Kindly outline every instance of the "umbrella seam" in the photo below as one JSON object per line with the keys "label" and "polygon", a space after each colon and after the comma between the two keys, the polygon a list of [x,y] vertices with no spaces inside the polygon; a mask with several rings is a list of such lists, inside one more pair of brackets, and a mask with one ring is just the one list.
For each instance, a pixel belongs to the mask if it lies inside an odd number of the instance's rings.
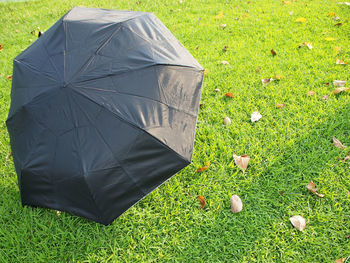
{"label": "umbrella seam", "polygon": [[[193,117],[196,117],[196,115],[192,113],[179,108],[177,108],[173,106],[169,105],[164,102],[157,100],[144,96],[127,93],[117,91],[109,90],[100,89],[88,87],[84,87],[84,89],[97,90],[98,90],[115,93],[129,96],[141,98],[147,99],[158,103],[163,105],[167,106],[167,107],[180,112],[184,113]],[[78,87],[72,86],[72,89],[74,89]]]}
{"label": "umbrella seam", "polygon": [[[131,122],[125,119],[119,115],[113,112],[107,108],[103,108],[105,109],[119,119],[128,124],[146,133],[159,142],[164,146],[169,149],[185,161],[190,163],[191,162],[175,151],[167,145],[161,141],[156,137],[151,134],[145,130]],[[76,91],[77,90],[71,89],[72,90],[77,94],[86,98],[92,102],[102,107],[103,107],[102,105],[95,101],[83,94]]]}
{"label": "umbrella seam", "polygon": [[[93,123],[80,106],[77,103],[77,105],[80,109],[85,115],[92,125],[92,127],[94,127],[98,133],[100,137],[112,154],[115,160],[117,161],[121,168],[124,172],[135,184],[138,188],[139,188],[140,192],[144,193],[143,191],[138,184],[134,180],[126,171],[122,166],[121,163],[121,161],[117,158],[108,144],[105,140],[100,131],[97,127],[93,125]],[[102,107],[102,106],[94,101],[90,100],[92,99],[87,98],[88,99],[99,106]],[[85,98],[86,98],[86,97],[75,91],[76,94],[79,94]],[[140,134],[139,134],[134,141],[134,143],[135,143]],[[127,122],[120,118],[119,118],[117,118],[124,122]],[[113,116],[113,113],[108,110],[108,112],[112,113]],[[137,129],[137,126],[133,126],[136,127]],[[89,172],[90,171],[86,172],[89,173]]]}

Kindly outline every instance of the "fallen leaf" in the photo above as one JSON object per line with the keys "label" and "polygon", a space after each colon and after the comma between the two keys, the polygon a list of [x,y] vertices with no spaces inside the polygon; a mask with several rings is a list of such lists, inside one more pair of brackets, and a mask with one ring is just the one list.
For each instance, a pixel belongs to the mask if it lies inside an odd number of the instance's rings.
{"label": "fallen leaf", "polygon": [[341,47],[337,46],[335,46],[334,49],[338,54],[341,50]]}
{"label": "fallen leaf", "polygon": [[283,108],[285,105],[286,104],[276,104],[276,108]]}
{"label": "fallen leaf", "polygon": [[273,56],[276,56],[277,54],[272,48],[270,51]]}
{"label": "fallen leaf", "polygon": [[266,85],[273,81],[273,79],[271,78],[264,78],[266,79],[262,79],[261,81],[263,85]]}
{"label": "fallen leaf", "polygon": [[210,165],[210,163],[208,162],[206,162],[206,166],[202,167],[197,169],[197,172],[200,173],[208,169]]}
{"label": "fallen leaf", "polygon": [[251,115],[251,122],[255,122],[261,119],[262,117],[262,116],[257,110],[255,113],[254,111]]}
{"label": "fallen leaf", "polygon": [[220,92],[220,89],[214,89],[215,92]]}
{"label": "fallen leaf", "polygon": [[274,80],[282,80],[282,76],[280,75],[276,75],[271,78]]}
{"label": "fallen leaf", "polygon": [[292,2],[289,1],[282,1],[282,4],[288,5]]}
{"label": "fallen leaf", "polygon": [[0,51],[4,50],[3,49],[3,44],[0,44]]}
{"label": "fallen leaf", "polygon": [[308,91],[307,94],[307,96],[313,96],[317,94],[313,91]]}
{"label": "fallen leaf", "polygon": [[240,168],[244,170],[246,170],[248,166],[250,158],[250,156],[248,155],[244,155],[238,156],[234,154],[233,153],[234,160],[236,165]]}
{"label": "fallen leaf", "polygon": [[341,24],[343,23],[338,22],[340,23],[338,23],[333,26],[338,26],[338,27],[343,25]]}
{"label": "fallen leaf", "polygon": [[249,17],[248,14],[244,14],[244,17]]}
{"label": "fallen leaf", "polygon": [[200,200],[201,209],[203,209],[205,207],[206,203],[205,198],[201,195],[199,195],[198,198],[199,202]]}
{"label": "fallen leaf", "polygon": [[239,196],[237,195],[232,195],[230,199],[231,207],[231,211],[234,213],[239,213],[243,208],[243,204]]}
{"label": "fallen leaf", "polygon": [[350,159],[350,156],[349,155],[345,157],[343,161],[346,161]]}
{"label": "fallen leaf", "polygon": [[345,5],[350,6],[350,2],[340,2],[337,4],[341,4]]}
{"label": "fallen leaf", "polygon": [[306,222],[305,218],[301,217],[303,216],[297,215],[295,216],[290,217],[290,219],[289,219],[292,224],[297,230],[302,231],[304,230],[306,226]]}
{"label": "fallen leaf", "polygon": [[221,10],[216,17],[215,15],[215,19],[217,19],[218,20],[223,18],[223,13]]}
{"label": "fallen leaf", "polygon": [[349,63],[347,62],[345,62],[341,59],[337,59],[336,62],[336,64],[341,65],[345,65]]}
{"label": "fallen leaf", "polygon": [[328,16],[333,17],[337,14],[334,12],[330,12],[328,15]]}
{"label": "fallen leaf", "polygon": [[228,50],[228,46],[224,46],[222,50],[224,52],[226,52]]}
{"label": "fallen leaf", "polygon": [[316,187],[315,183],[312,182],[314,181],[310,181],[306,186],[306,188],[314,194],[322,198],[324,197],[324,195],[319,193],[318,192],[319,189]]}
{"label": "fallen leaf", "polygon": [[310,49],[314,48],[313,47],[311,42],[303,42],[303,43],[299,45],[299,48],[305,47],[305,46],[309,48]]}
{"label": "fallen leaf", "polygon": [[226,125],[226,126],[231,124],[231,119],[229,117],[225,117],[223,120],[224,125]]}
{"label": "fallen leaf", "polygon": [[326,41],[333,41],[337,39],[330,37],[325,38]]}
{"label": "fallen leaf", "polygon": [[207,67],[204,71],[204,76],[207,76],[209,72],[209,69]]}
{"label": "fallen leaf", "polygon": [[12,80],[12,75],[8,75],[5,77],[9,80]]}
{"label": "fallen leaf", "polygon": [[338,260],[337,258],[335,262],[338,263],[345,263],[346,258],[339,258]]}
{"label": "fallen leaf", "polygon": [[176,25],[175,27],[174,25],[174,31],[178,30],[177,29]]}
{"label": "fallen leaf", "polygon": [[230,98],[234,98],[236,97],[232,94],[234,93],[228,92],[230,93],[226,93],[225,96]]}
{"label": "fallen leaf", "polygon": [[227,25],[226,24],[222,24],[219,26],[223,29],[226,28]]}
{"label": "fallen leaf", "polygon": [[333,83],[335,86],[340,87],[344,87],[346,83],[346,81],[344,80],[334,80]]}
{"label": "fallen leaf", "polygon": [[322,97],[323,100],[328,101],[329,97],[329,95],[326,95]]}
{"label": "fallen leaf", "polygon": [[296,19],[296,22],[303,23],[307,22],[305,21],[307,20],[303,17],[300,17]]}
{"label": "fallen leaf", "polygon": [[229,65],[229,62],[227,61],[221,61],[220,63],[223,65]]}
{"label": "fallen leaf", "polygon": [[350,88],[343,87],[339,87],[337,88],[333,91],[333,95],[334,93],[335,95],[340,93],[343,92],[349,92]]}
{"label": "fallen leaf", "polygon": [[332,138],[333,140],[334,147],[342,149],[342,148],[346,148],[346,146],[341,143],[337,138],[334,137]]}

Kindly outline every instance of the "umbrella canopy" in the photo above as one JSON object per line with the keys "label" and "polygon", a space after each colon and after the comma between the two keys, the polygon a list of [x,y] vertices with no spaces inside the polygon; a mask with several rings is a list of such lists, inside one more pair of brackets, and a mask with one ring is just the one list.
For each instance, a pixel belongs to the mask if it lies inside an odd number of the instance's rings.
{"label": "umbrella canopy", "polygon": [[15,166],[23,205],[40,206],[69,212],[107,225],[126,210],[191,162],[203,75],[203,69],[190,54],[160,21],[150,13],[74,7],[26,50],[14,59],[11,105],[7,122]]}

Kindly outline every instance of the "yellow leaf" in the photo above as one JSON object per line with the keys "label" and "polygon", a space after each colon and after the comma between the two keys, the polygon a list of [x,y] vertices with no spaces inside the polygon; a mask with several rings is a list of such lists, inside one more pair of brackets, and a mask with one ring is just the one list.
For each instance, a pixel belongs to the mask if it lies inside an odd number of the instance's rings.
{"label": "yellow leaf", "polygon": [[207,67],[204,71],[204,76],[207,76],[209,72],[209,69]]}
{"label": "yellow leaf", "polygon": [[313,96],[317,94],[313,91],[308,91],[307,95],[309,96]]}
{"label": "yellow leaf", "polygon": [[331,17],[332,17],[336,15],[336,13],[335,12],[331,12],[327,15]]}
{"label": "yellow leaf", "polygon": [[343,92],[349,92],[350,88],[343,87],[339,87],[337,88],[333,91],[333,95],[334,93],[335,95],[340,93]]}
{"label": "yellow leaf", "polygon": [[286,104],[276,104],[276,108],[283,108],[285,105]]}
{"label": "yellow leaf", "polygon": [[222,19],[223,17],[223,13],[221,10],[216,17],[215,15],[215,19]]}
{"label": "yellow leaf", "polygon": [[334,49],[338,54],[341,50],[341,47],[337,46],[335,46]]}
{"label": "yellow leaf", "polygon": [[326,41],[333,41],[337,39],[330,37],[325,38]]}
{"label": "yellow leaf", "polygon": [[306,19],[302,17],[300,17],[296,19],[296,22],[303,23],[307,22],[306,21]]}
{"label": "yellow leaf", "polygon": [[282,4],[288,5],[292,2],[289,1],[282,1]]}

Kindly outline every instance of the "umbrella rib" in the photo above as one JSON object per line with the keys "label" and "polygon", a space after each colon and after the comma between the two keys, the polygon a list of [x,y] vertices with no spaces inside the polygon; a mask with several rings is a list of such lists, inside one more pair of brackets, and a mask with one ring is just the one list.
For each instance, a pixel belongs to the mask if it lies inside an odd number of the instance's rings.
{"label": "umbrella rib", "polygon": [[[80,146],[77,150],[80,162],[81,169],[83,177],[83,180],[89,192],[90,192],[91,198],[93,201],[95,205],[95,207],[98,213],[96,216],[97,216],[97,218],[101,219],[101,214],[103,217],[103,213],[100,208],[99,208],[93,195],[90,187],[86,180],[84,168],[82,163],[81,152]],[[67,99],[69,107],[70,113],[71,111],[71,116],[73,116],[72,106],[71,101],[67,93],[68,92],[65,92]],[[77,137],[79,137],[79,133],[77,129],[75,128],[75,132],[76,130]],[[75,124],[73,119],[73,125],[75,126]],[[79,139],[78,140],[79,142]]]}
{"label": "umbrella rib", "polygon": [[[131,122],[125,119],[119,115],[114,112],[113,112],[107,108],[103,108],[105,109],[121,121],[141,131],[146,133],[153,138],[163,145],[165,147],[174,153],[187,163],[191,163],[190,161],[186,159],[181,155],[175,151],[171,148],[156,137],[151,134],[145,130],[144,130],[138,126]],[[101,107],[103,107],[102,105],[97,102],[93,100],[87,96],[81,93],[80,93],[73,89],[70,90],[74,91],[77,94],[87,99],[97,105]]]}
{"label": "umbrella rib", "polygon": [[190,112],[184,110],[167,104],[161,101],[157,100],[147,97],[144,96],[127,93],[117,91],[101,89],[97,88],[88,87],[84,87],[84,89],[88,89],[101,91],[110,92],[118,94],[126,95],[128,96],[142,98],[156,102],[164,105],[172,109],[186,114],[193,117],[196,117],[196,115]]}
{"label": "umbrella rib", "polygon": [[[80,106],[78,103],[77,105],[80,109],[85,115],[85,116],[89,121],[94,128],[95,128],[99,135],[102,140],[112,154],[114,158],[117,162],[121,168],[128,177],[128,178],[134,182],[134,183],[143,194],[146,194],[141,188],[128,173],[125,169],[121,164],[120,160],[114,155],[112,150],[108,144],[105,140],[100,131],[93,123],[93,122]],[[102,106],[94,101],[88,98],[86,99],[88,99],[102,108]],[[75,93],[86,98],[85,96],[75,91]],[[121,118],[117,118],[120,119],[122,121],[128,123],[126,124],[130,124]],[[137,128],[139,127],[135,126],[133,126]],[[109,110],[107,111],[111,113]],[[135,140],[136,142],[136,139]]]}

